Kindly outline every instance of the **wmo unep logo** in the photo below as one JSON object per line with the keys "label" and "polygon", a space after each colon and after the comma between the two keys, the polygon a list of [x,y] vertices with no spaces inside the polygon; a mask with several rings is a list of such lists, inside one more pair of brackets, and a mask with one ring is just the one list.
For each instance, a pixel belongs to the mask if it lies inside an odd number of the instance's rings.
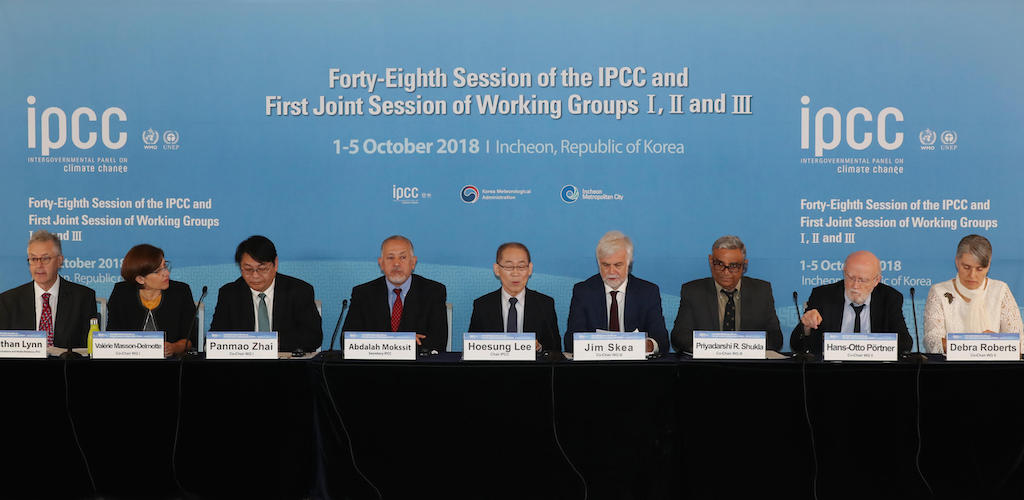
{"label": "wmo unep logo", "polygon": [[479,190],[475,186],[471,185],[465,185],[461,190],[461,198],[463,202],[469,204],[478,202],[479,197]]}
{"label": "wmo unep logo", "polygon": [[579,191],[576,186],[570,184],[566,185],[561,189],[560,196],[563,202],[570,204],[576,202],[579,198]]}
{"label": "wmo unep logo", "polygon": [[158,142],[160,134],[155,129],[150,128],[142,132],[142,140],[145,145],[154,145]]}
{"label": "wmo unep logo", "polygon": [[924,129],[919,134],[919,140],[922,146],[929,146],[934,144],[937,138],[936,132],[930,129]]}

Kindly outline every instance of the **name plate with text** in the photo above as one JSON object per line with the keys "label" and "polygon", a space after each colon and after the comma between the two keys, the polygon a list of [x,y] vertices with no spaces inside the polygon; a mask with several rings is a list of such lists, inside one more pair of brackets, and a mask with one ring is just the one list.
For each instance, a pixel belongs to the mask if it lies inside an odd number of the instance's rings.
{"label": "name plate with text", "polygon": [[693,331],[693,359],[766,359],[766,332],[762,331]]}
{"label": "name plate with text", "polygon": [[205,350],[207,359],[278,359],[278,332],[220,332],[212,331],[207,333],[206,338]]}
{"label": "name plate with text", "polygon": [[416,360],[416,332],[343,332],[344,359],[363,360]]}
{"label": "name plate with text", "polygon": [[824,335],[823,357],[824,361],[898,361],[898,335],[894,333],[849,333],[827,332]]}
{"label": "name plate with text", "polygon": [[639,360],[646,360],[646,332],[622,332],[618,333],[608,332],[594,333],[575,333],[573,339],[574,350],[573,359],[579,361]]}
{"label": "name plate with text", "polygon": [[0,331],[0,358],[47,358],[47,335],[46,331]]}
{"label": "name plate with text", "polygon": [[466,332],[463,337],[464,341],[463,348],[463,360],[472,361],[534,361],[536,357],[535,345],[536,333],[472,333]]}
{"label": "name plate with text", "polygon": [[947,347],[946,360],[951,361],[1015,361],[1020,359],[1020,334],[1016,333],[948,333],[947,338]]}
{"label": "name plate with text", "polygon": [[165,336],[163,331],[95,331],[93,335],[93,351],[92,358],[97,359],[164,359],[164,344]]}

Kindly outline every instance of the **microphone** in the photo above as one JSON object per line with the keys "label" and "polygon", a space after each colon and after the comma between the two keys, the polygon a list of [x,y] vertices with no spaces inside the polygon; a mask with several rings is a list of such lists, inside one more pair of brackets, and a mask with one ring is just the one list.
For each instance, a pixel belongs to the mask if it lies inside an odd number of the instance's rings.
{"label": "microphone", "polygon": [[904,358],[920,362],[927,362],[927,357],[921,353],[920,346],[920,341],[918,328],[918,324],[916,316],[915,289],[916,288],[912,287],[909,290],[911,300],[913,317],[915,330],[915,342],[917,346],[917,349],[915,353],[908,353]]}
{"label": "microphone", "polygon": [[[794,352],[793,357],[798,360],[804,362],[814,360],[815,356],[809,352],[809,341],[804,339],[803,344],[803,348],[801,352],[795,353]],[[797,291],[793,291],[792,297],[795,308],[795,313],[797,320],[797,328],[799,328],[801,333],[800,337],[806,337],[803,333],[803,327],[801,319],[800,310]]]}
{"label": "microphone", "polygon": [[336,360],[342,357],[342,352],[333,350],[337,336],[342,325],[342,321],[348,306],[348,299],[343,299],[341,312],[338,319],[330,341],[329,348],[326,352],[322,353],[322,357]]}
{"label": "microphone", "polygon": [[208,292],[208,286],[203,285],[201,295],[196,305],[196,309],[191,323],[186,336],[186,344],[189,346],[183,354],[182,358],[194,358],[198,357],[198,351],[196,346],[191,341],[191,337],[194,327],[198,327],[198,315],[202,304]]}

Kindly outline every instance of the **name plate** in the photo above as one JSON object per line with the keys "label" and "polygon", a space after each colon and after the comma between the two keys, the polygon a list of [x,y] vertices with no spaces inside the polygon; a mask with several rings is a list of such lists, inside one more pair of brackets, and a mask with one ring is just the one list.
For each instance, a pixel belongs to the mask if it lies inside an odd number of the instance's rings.
{"label": "name plate", "polygon": [[824,361],[898,361],[898,335],[894,333],[848,333],[826,332],[824,336],[823,357]]}
{"label": "name plate", "polygon": [[766,331],[693,331],[693,359],[766,359]]}
{"label": "name plate", "polygon": [[93,351],[92,358],[97,359],[164,359],[164,331],[95,331],[93,335]]}
{"label": "name plate", "polygon": [[343,332],[344,359],[363,360],[416,360],[416,341],[415,332]]}
{"label": "name plate", "polygon": [[534,361],[536,357],[535,345],[536,333],[467,333],[463,336],[464,341],[463,348],[463,360],[472,361]]}
{"label": "name plate", "polygon": [[948,333],[947,338],[947,350],[946,359],[950,361],[1015,361],[1020,359],[1020,335],[1016,333]]}
{"label": "name plate", "polygon": [[594,333],[575,333],[573,338],[574,352],[573,359],[579,361],[637,360],[646,360],[646,332]]}
{"label": "name plate", "polygon": [[47,333],[44,331],[0,331],[0,358],[47,358]]}
{"label": "name plate", "polygon": [[207,359],[278,359],[278,332],[218,332],[212,331],[207,333],[206,338],[205,350]]}

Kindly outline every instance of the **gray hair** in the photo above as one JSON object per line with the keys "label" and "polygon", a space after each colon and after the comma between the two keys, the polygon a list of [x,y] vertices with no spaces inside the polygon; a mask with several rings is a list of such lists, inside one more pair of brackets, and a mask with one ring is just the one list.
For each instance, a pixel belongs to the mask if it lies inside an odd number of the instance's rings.
{"label": "gray hair", "polygon": [[62,250],[61,241],[58,235],[45,230],[35,230],[30,237],[28,244],[29,246],[34,243],[40,243],[51,242],[55,245],[58,255],[62,255]]}
{"label": "gray hair", "polygon": [[414,250],[413,243],[409,239],[404,236],[400,235],[393,235],[384,239],[381,244],[381,251],[383,254],[383,249],[385,245],[389,242],[394,241],[402,241],[409,245],[410,253],[414,255]]}
{"label": "gray hair", "polygon": [[599,241],[596,250],[596,256],[598,260],[612,254],[625,249],[628,262],[632,264],[633,256],[634,246],[630,238],[620,231],[613,230],[606,233]]}
{"label": "gray hair", "polygon": [[980,235],[972,234],[961,239],[958,245],[955,257],[958,258],[962,255],[969,253],[974,256],[982,267],[989,267],[992,252],[992,248],[988,239]]}
{"label": "gray hair", "polygon": [[746,258],[746,251],[745,246],[739,237],[732,235],[727,235],[719,238],[712,244],[712,252],[716,249],[733,249],[742,251],[744,259]]}

